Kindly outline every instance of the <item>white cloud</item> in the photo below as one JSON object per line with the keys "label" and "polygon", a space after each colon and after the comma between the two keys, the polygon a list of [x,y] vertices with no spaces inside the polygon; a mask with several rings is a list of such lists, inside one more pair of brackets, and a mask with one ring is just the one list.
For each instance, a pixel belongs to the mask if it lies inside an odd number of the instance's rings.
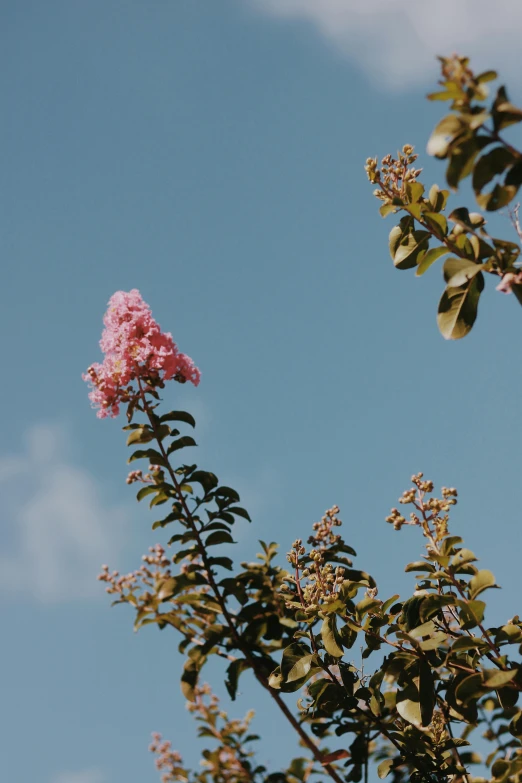
{"label": "white cloud", "polygon": [[26,449],[25,454],[0,458],[0,488],[3,543],[0,558],[0,592],[4,594],[21,593],[44,602],[64,601],[104,594],[95,578],[102,563],[117,557],[122,539],[123,509],[116,507],[109,507],[103,503],[96,482],[85,470],[70,463],[66,457],[67,439],[65,432],[58,426],[35,426],[26,433]]}
{"label": "white cloud", "polygon": [[518,0],[440,0],[434,3],[423,0],[246,0],[251,6],[279,18],[303,20],[313,25],[344,54],[358,65],[377,83],[399,89],[421,82],[425,83],[438,67],[433,58],[437,55],[447,56],[455,52],[471,56],[477,68],[498,69],[505,80],[519,78],[521,60],[520,53],[520,38],[522,27],[522,2]]}
{"label": "white cloud", "polygon": [[100,770],[94,769],[87,770],[72,772],[63,772],[53,779],[53,783],[105,783],[105,777]]}

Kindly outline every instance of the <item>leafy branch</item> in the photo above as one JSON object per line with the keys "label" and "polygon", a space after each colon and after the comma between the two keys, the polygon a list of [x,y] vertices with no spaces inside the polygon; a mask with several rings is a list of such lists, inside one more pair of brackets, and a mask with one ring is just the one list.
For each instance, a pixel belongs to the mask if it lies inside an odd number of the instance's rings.
{"label": "leafy branch", "polygon": [[[416,275],[421,276],[441,257],[453,254],[444,261],[443,272],[446,287],[439,304],[437,321],[441,332],[446,339],[458,339],[469,333],[477,317],[479,299],[485,287],[484,273],[502,278],[496,289],[506,293],[513,291],[522,305],[522,272],[519,261],[521,244],[489,236],[484,216],[460,206],[445,216],[449,192],[432,185],[426,197],[425,186],[417,179],[423,170],[411,166],[418,158],[411,145],[406,145],[396,158],[384,156],[379,167],[377,158],[367,158],[366,171],[370,182],[377,186],[374,194],[382,203],[380,210],[382,217],[399,212],[405,213],[390,234],[389,247],[394,264],[399,269],[416,268]],[[492,212],[508,205],[515,196],[522,182],[522,154],[499,134],[502,129],[522,121],[522,111],[509,102],[505,88],[500,86],[490,109],[483,106],[488,94],[485,83],[497,77],[492,70],[475,76],[469,68],[467,58],[442,58],[442,90],[427,97],[433,100],[451,101],[451,112],[438,123],[428,142],[428,152],[440,159],[447,159],[446,180],[450,188],[457,189],[461,181],[470,174],[479,208]],[[503,182],[496,182],[489,193],[483,189],[502,174]],[[432,239],[440,244],[430,248]]]}

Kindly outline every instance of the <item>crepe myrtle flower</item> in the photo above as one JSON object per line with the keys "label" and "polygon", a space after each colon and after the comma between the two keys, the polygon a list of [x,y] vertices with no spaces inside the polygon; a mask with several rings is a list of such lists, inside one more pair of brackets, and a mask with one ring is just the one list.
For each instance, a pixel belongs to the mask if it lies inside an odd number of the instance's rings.
{"label": "crepe myrtle flower", "polygon": [[152,315],[151,310],[136,288],[129,292],[119,291],[110,298],[104,320],[105,327],[99,344],[105,357],[102,363],[93,363],[82,377],[91,387],[89,398],[99,418],[116,417],[120,411],[120,405],[131,401],[139,394],[135,384],[147,388],[162,387],[165,381],[173,379],[183,383],[189,381],[198,386],[200,379],[200,372],[190,357],[180,352],[170,333],[162,331]]}

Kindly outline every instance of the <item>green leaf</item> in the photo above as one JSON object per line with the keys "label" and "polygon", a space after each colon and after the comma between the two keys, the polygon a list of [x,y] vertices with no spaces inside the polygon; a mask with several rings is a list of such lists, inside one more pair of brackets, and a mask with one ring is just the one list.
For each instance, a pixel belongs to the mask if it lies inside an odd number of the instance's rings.
{"label": "green leaf", "polygon": [[251,667],[245,659],[236,659],[227,667],[226,674],[225,685],[232,701],[234,701],[236,697],[239,678],[242,672]]}
{"label": "green leaf", "polygon": [[356,613],[359,620],[363,619],[365,615],[379,609],[382,603],[377,599],[366,596],[356,605]]}
{"label": "green leaf", "polygon": [[196,441],[190,436],[183,436],[178,438],[171,443],[167,451],[168,456],[175,451],[182,449],[186,447],[197,446]]}
{"label": "green leaf", "polygon": [[395,594],[385,601],[383,602],[382,607],[382,612],[384,613],[388,611],[396,602],[399,597],[400,597],[399,594]]}
{"label": "green leaf", "polygon": [[207,538],[205,543],[206,547],[221,544],[226,544],[235,543],[230,533],[226,531],[222,530],[217,530],[219,531],[212,532]]}
{"label": "green leaf", "polygon": [[186,573],[182,573],[175,577],[170,577],[164,580],[161,584],[159,591],[157,595],[161,601],[174,597],[183,591],[189,589],[202,585],[208,585],[208,582],[202,574],[196,571]]}
{"label": "green leaf", "polygon": [[475,193],[480,193],[486,184],[490,182],[495,176],[500,174],[515,161],[512,153],[503,146],[498,146],[481,157],[476,164],[473,173],[472,183]]}
{"label": "green leaf", "polygon": [[268,681],[271,688],[279,690],[284,680],[280,667],[277,667],[270,675]]}
{"label": "green leaf", "polygon": [[427,153],[438,158],[445,158],[451,146],[459,136],[466,132],[466,127],[462,120],[455,114],[448,114],[437,125],[429,138],[427,146]]}
{"label": "green leaf", "polygon": [[447,220],[445,216],[436,212],[424,212],[422,216],[425,223],[427,223],[430,228],[435,231],[439,239],[440,239],[446,236],[448,232]]}
{"label": "green leaf", "polygon": [[206,495],[213,490],[218,484],[218,479],[216,475],[210,472],[199,470],[194,472],[190,476],[190,480],[192,483],[196,482],[200,484],[203,488]]}
{"label": "green leaf", "polygon": [[441,212],[445,208],[449,194],[449,190],[440,190],[436,184],[434,184],[429,191],[429,195],[428,199],[433,211],[437,212]]}
{"label": "green leaf", "polygon": [[484,683],[488,688],[495,689],[500,688],[510,682],[517,675],[518,669],[513,669],[505,671],[497,669],[492,669],[483,671],[484,679]]}
{"label": "green leaf", "polygon": [[455,596],[449,595],[440,595],[433,593],[428,595],[422,603],[420,607],[419,615],[422,622],[426,622],[439,613],[445,606],[455,605],[456,601]]}
{"label": "green leaf", "polygon": [[402,608],[402,612],[399,621],[399,625],[405,629],[408,632],[420,624],[419,621],[419,613],[421,604],[425,599],[425,595],[413,596],[405,601]]}
{"label": "green leaf", "polygon": [[477,202],[481,208],[490,211],[495,211],[504,207],[514,198],[518,189],[518,186],[501,186],[498,182],[490,193],[476,195]]}
{"label": "green leaf", "polygon": [[520,284],[515,284],[512,286],[512,290],[519,304],[522,305],[522,285]]}
{"label": "green leaf", "polygon": [[281,673],[283,678],[282,687],[287,691],[294,691],[299,689],[319,668],[313,664],[314,655],[304,645],[297,643],[293,643],[284,650],[281,663]]}
{"label": "green leaf", "polygon": [[194,428],[197,425],[193,416],[187,412],[183,411],[172,411],[160,417],[161,422],[175,421],[179,421],[188,424]]}
{"label": "green leaf", "polygon": [[417,258],[420,252],[428,249],[429,240],[431,236],[430,232],[423,230],[413,230],[401,239],[396,251],[394,258],[394,264],[396,268],[403,269],[407,269],[416,266],[417,262]]}
{"label": "green leaf", "polygon": [[462,630],[469,630],[477,626],[483,621],[486,604],[479,600],[474,600],[467,602],[459,600],[458,599],[457,604],[460,610],[460,615],[459,619]]}
{"label": "green leaf", "polygon": [[433,101],[445,101],[452,100],[454,96],[451,91],[445,90],[427,94],[427,99]]}
{"label": "green leaf", "polygon": [[424,185],[419,182],[407,182],[405,188],[405,189],[409,204],[415,203],[419,202],[424,192]]}
{"label": "green leaf", "polygon": [[183,695],[188,701],[193,702],[195,701],[195,695],[194,690],[199,677],[199,666],[191,658],[185,662],[181,679],[181,688]]}
{"label": "green leaf", "polygon": [[519,626],[515,624],[510,622],[499,629],[496,639],[498,643],[498,641],[507,641],[507,643],[516,643],[520,644],[522,641],[522,630]]}
{"label": "green leaf", "polygon": [[243,508],[238,506],[233,506],[228,508],[229,513],[231,513],[237,516],[239,516],[245,519],[250,522],[252,521],[250,516],[248,512]]}
{"label": "green leaf", "polygon": [[156,493],[155,498],[152,498],[149,504],[149,507],[152,508],[155,506],[160,505],[166,503],[170,499],[171,499],[170,495],[165,492],[161,490]]}
{"label": "green leaf", "polygon": [[451,154],[446,172],[446,179],[449,186],[456,190],[460,182],[464,179],[472,172],[475,159],[482,149],[491,142],[489,138],[485,136],[478,136],[474,135],[457,146]]}
{"label": "green leaf", "polygon": [[206,524],[202,530],[202,532],[209,532],[213,530],[224,530],[229,531],[229,527],[226,523],[222,522],[211,522]]}
{"label": "green leaf", "polygon": [[401,240],[403,238],[409,233],[413,226],[413,218],[407,215],[401,218],[398,225],[392,228],[389,235],[389,250],[392,260],[394,259],[396,251]]}
{"label": "green leaf", "polygon": [[128,464],[138,459],[148,459],[151,464],[158,465],[166,468],[170,467],[168,461],[163,457],[161,453],[151,448],[146,450],[138,450],[134,452],[128,460]]}
{"label": "green leaf", "polygon": [[423,659],[419,665],[419,695],[421,718],[422,726],[427,726],[431,723],[436,702],[435,690],[434,685],[434,680],[431,667]]}
{"label": "green leaf", "polygon": [[495,80],[498,76],[496,71],[492,70],[487,71],[483,72],[475,77],[475,80],[480,84],[490,81]]}
{"label": "green leaf", "polygon": [[419,643],[420,648],[425,651],[435,650],[442,646],[447,641],[448,637],[446,633],[440,631],[431,635],[429,639],[424,640]]}
{"label": "green leaf", "polygon": [[493,107],[493,114],[494,127],[496,131],[500,130],[511,125],[522,121],[522,110],[511,103],[508,99],[505,87],[501,86],[498,90],[496,98]]}
{"label": "green leaf", "polygon": [[218,497],[223,497],[229,499],[233,502],[239,502],[240,498],[239,494],[233,489],[226,486],[222,486],[215,490],[215,495]]}
{"label": "green leaf", "polygon": [[396,708],[401,717],[408,722],[417,726],[421,726],[422,722],[420,702],[407,699],[403,699],[399,701],[400,693],[397,696]]}
{"label": "green leaf", "polygon": [[505,179],[504,184],[507,186],[515,186],[518,190],[518,188],[522,183],[522,161],[519,161],[513,165],[507,173]]}
{"label": "green leaf", "polygon": [[382,204],[379,210],[380,213],[383,218],[387,216],[389,214],[393,212],[397,212],[398,208],[396,205],[392,204]]}
{"label": "green leaf", "polygon": [[455,695],[457,700],[463,703],[480,698],[485,693],[483,686],[481,673],[475,673],[467,676],[459,682],[455,690]]}
{"label": "green leaf", "polygon": [[512,719],[509,725],[509,731],[514,737],[522,738],[522,711],[519,711]]}
{"label": "green leaf", "polygon": [[437,322],[442,335],[447,339],[460,339],[469,333],[476,319],[480,295],[484,287],[484,277],[480,272],[465,285],[458,287],[448,286],[444,292],[439,304]]}
{"label": "green leaf", "polygon": [[462,543],[463,539],[459,536],[449,536],[444,539],[441,545],[441,555],[445,556],[453,554],[454,546]]}
{"label": "green leaf", "polygon": [[394,759],[386,759],[378,765],[377,772],[379,779],[383,779],[389,774],[395,763]]}
{"label": "green leaf", "polygon": [[419,572],[426,571],[432,573],[435,571],[435,567],[430,563],[423,560],[421,561],[416,561],[408,564],[405,568],[405,572]]}
{"label": "green leaf", "polygon": [[483,591],[491,587],[497,587],[495,578],[491,571],[485,569],[480,571],[472,577],[469,583],[470,597],[473,599]]}
{"label": "green leaf", "polygon": [[170,599],[174,594],[176,590],[177,582],[176,578],[171,577],[166,579],[161,583],[161,587],[157,592],[157,597],[160,601],[164,601]]}
{"label": "green leaf", "polygon": [[460,251],[459,257],[475,262],[475,251],[470,239],[465,233],[460,233],[453,242]]}
{"label": "green leaf", "polygon": [[461,636],[454,642],[451,648],[452,652],[459,652],[466,651],[472,649],[480,649],[485,647],[486,643],[480,638],[474,637]]}
{"label": "green leaf", "polygon": [[483,265],[462,258],[452,257],[445,261],[443,268],[444,279],[448,285],[454,288],[466,285],[469,281],[483,269]]}
{"label": "green leaf", "polygon": [[233,569],[233,561],[228,557],[212,557],[207,561],[211,567],[214,566],[222,567],[230,571],[234,570]]}
{"label": "green leaf", "polygon": [[420,221],[422,214],[422,207],[420,203],[415,204],[410,204],[404,209],[407,209],[408,213],[412,215],[415,219]]}
{"label": "green leaf", "polygon": [[451,560],[449,564],[453,567],[457,567],[465,563],[473,562],[477,560],[477,558],[474,553],[470,550],[466,548],[461,548],[463,549],[458,550]]}
{"label": "green leaf", "polygon": [[127,439],[127,446],[134,444],[144,444],[149,442],[154,439],[154,435],[150,428],[145,425],[131,431]]}
{"label": "green leaf", "polygon": [[431,634],[435,631],[435,625],[433,621],[427,621],[416,627],[409,632],[409,636],[415,639],[419,639],[425,636],[429,636]]}
{"label": "green leaf", "polygon": [[299,643],[293,643],[284,649],[281,664],[281,672],[285,680],[288,676],[289,673],[301,658],[305,658],[311,654],[311,650],[304,645]]}
{"label": "green leaf", "polygon": [[137,450],[131,455],[127,461],[129,463],[139,459],[143,459],[148,458],[149,452],[149,450]]}
{"label": "green leaf", "polygon": [[327,653],[334,657],[339,658],[343,656],[343,648],[340,636],[337,630],[335,614],[329,614],[323,621],[321,629],[321,638]]}
{"label": "green leaf", "polygon": [[440,247],[434,248],[428,250],[422,257],[416,271],[416,276],[420,276],[424,274],[431,265],[439,258],[445,255],[450,252],[448,248],[444,246]]}
{"label": "green leaf", "polygon": [[290,670],[286,678],[286,683],[291,683],[300,680],[308,675],[311,669],[314,656],[312,653],[299,659],[296,663]]}
{"label": "green leaf", "polygon": [[504,759],[498,759],[491,765],[491,772],[496,782],[497,783],[507,783],[507,779],[511,768],[510,762]]}
{"label": "green leaf", "polygon": [[136,496],[138,501],[141,501],[145,497],[150,494],[157,493],[159,489],[158,485],[154,484],[155,485],[151,485],[143,487],[138,491]]}
{"label": "green leaf", "polygon": [[471,221],[469,210],[465,207],[455,208],[450,214],[448,219],[467,230],[474,230],[474,227]]}

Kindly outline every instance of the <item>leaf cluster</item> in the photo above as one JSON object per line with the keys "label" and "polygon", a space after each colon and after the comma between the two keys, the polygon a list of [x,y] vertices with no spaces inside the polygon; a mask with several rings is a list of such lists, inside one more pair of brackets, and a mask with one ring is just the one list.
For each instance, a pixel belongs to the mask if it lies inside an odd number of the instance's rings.
{"label": "leaf cluster", "polygon": [[[277,545],[264,543],[256,561],[235,568],[232,559],[215,548],[233,543],[232,530],[237,518],[250,520],[236,492],[193,464],[172,467],[172,456],[195,444],[191,436],[180,434],[179,425],[195,426],[188,413],[174,411],[162,416],[149,409],[147,423],[128,425],[130,446],[156,445],[134,451],[128,461],[145,459],[150,463],[147,474],[139,473],[138,501],[148,498],[150,507],[166,506],[166,515],[152,524],[155,530],[176,528],[167,542],[175,552],[149,580],[146,592],[138,595],[134,588],[119,598],[135,607],[137,628],[147,624],[173,628],[182,636],[178,648],[185,656],[180,688],[189,702],[196,705],[201,692],[200,675],[205,664],[212,654],[224,661],[224,681],[232,700],[237,696],[241,674],[248,669],[288,712],[279,694],[297,693],[297,715],[289,717],[313,756],[300,768],[307,777],[320,767],[335,781],[361,781],[369,764],[377,763],[379,777],[390,776],[393,781],[474,780],[469,770],[476,763],[486,764],[494,781],[506,769],[506,780],[522,781],[522,712],[516,707],[522,683],[521,663],[509,652],[513,646],[522,652],[522,623],[517,616],[499,627],[486,627],[484,592],[498,586],[491,571],[477,567],[477,558],[449,528],[449,517],[458,493],[445,487],[439,498],[433,496],[433,484],[418,473],[399,502],[412,508],[409,519],[394,508],[387,520],[398,530],[405,526],[417,527],[427,542],[424,558],[406,565],[406,571],[418,576],[411,596],[401,600],[398,594],[381,600],[374,577],[353,565],[354,549],[339,535],[338,507],[329,508],[304,545],[298,538],[287,555],[288,568],[277,563]],[[253,764],[250,778],[275,782],[297,779],[290,771],[269,773],[263,765]],[[482,725],[493,750],[484,759],[471,746],[471,734]],[[209,752],[207,762],[218,759]]]}
{"label": "leaf cluster", "polygon": [[[440,258],[444,257],[443,274],[446,287],[439,304],[437,320],[440,331],[446,339],[459,339],[469,333],[476,320],[480,296],[484,290],[486,273],[501,279],[500,290],[513,292],[522,304],[522,281],[519,262],[520,243],[489,236],[484,215],[459,206],[446,215],[449,192],[433,184],[426,193],[425,186],[418,180],[421,170],[412,171],[407,168],[407,160],[416,158],[410,145],[406,145],[396,160],[386,155],[379,169],[376,159],[367,159],[366,170],[370,181],[378,186],[374,194],[383,202],[380,208],[382,217],[399,212],[404,215],[390,233],[389,248],[395,266],[399,269],[416,269],[416,275],[421,276]],[[504,86],[499,87],[489,108],[484,105],[488,95],[486,83],[497,77],[495,71],[473,74],[465,57],[441,58],[442,70],[441,90],[428,96],[432,100],[449,101],[451,112],[441,119],[432,133],[427,146],[428,153],[448,161],[445,175],[448,187],[457,190],[461,181],[470,176],[479,208],[491,212],[508,206],[516,195],[522,182],[522,153],[500,135],[504,128],[522,122],[522,111],[509,101]],[[520,230],[515,207],[510,216],[520,238]]]}

